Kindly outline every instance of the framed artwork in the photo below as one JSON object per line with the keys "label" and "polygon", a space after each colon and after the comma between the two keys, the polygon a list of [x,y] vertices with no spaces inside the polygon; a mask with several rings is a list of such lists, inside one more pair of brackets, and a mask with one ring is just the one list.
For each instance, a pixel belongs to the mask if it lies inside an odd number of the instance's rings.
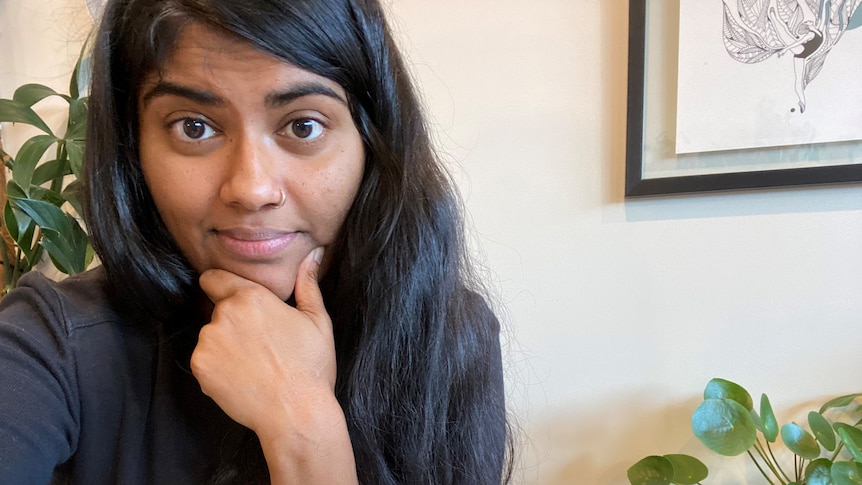
{"label": "framed artwork", "polygon": [[857,71],[862,55],[862,0],[629,0],[628,112],[625,197],[818,184],[862,182],[862,92]]}

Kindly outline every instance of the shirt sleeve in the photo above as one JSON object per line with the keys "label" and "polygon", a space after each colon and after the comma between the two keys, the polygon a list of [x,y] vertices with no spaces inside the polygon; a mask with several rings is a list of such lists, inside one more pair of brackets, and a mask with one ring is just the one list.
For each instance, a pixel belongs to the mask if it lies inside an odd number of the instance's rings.
{"label": "shirt sleeve", "polygon": [[0,304],[0,484],[49,484],[55,468],[68,460],[75,450],[79,418],[76,379],[75,359],[68,341],[62,314],[62,306],[42,275],[26,275],[18,288],[8,294]]}

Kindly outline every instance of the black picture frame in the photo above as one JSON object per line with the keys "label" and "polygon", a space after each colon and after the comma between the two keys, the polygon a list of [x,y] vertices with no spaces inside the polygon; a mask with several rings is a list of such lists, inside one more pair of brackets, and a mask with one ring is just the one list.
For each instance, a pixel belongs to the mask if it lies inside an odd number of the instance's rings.
{"label": "black picture frame", "polygon": [[646,49],[648,38],[647,13],[651,0],[629,0],[629,12],[627,120],[625,198],[633,197],[764,188],[862,182],[862,163],[813,167],[778,169],[698,175],[670,176],[653,178],[644,178],[644,143],[647,60]]}

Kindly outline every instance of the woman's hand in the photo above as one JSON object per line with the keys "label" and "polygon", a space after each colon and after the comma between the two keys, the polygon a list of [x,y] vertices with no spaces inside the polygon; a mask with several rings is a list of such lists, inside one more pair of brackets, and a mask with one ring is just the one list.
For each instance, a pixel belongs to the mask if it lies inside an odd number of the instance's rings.
{"label": "woman's hand", "polygon": [[322,247],[311,252],[299,267],[294,290],[296,308],[290,307],[265,287],[229,272],[221,270],[208,270],[200,276],[200,286],[214,304],[211,322],[201,329],[198,342],[191,358],[191,368],[204,393],[213,399],[232,419],[256,432],[263,448],[273,482],[318,483],[342,483],[355,480],[355,467],[343,413],[334,396],[336,364],[332,324],[324,305],[317,281]]}

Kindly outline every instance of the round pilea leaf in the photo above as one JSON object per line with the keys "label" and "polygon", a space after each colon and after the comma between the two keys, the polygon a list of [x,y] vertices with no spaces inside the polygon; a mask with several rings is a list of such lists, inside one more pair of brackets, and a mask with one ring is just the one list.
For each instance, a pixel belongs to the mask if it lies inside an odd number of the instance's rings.
{"label": "round pilea leaf", "polygon": [[703,444],[716,453],[727,456],[737,456],[752,447],[755,441],[757,431],[748,410],[735,400],[723,399],[705,399],[692,415],[692,429],[694,434]]}
{"label": "round pilea leaf", "polygon": [[672,483],[680,485],[694,485],[699,483],[708,477],[708,468],[698,459],[688,455],[680,454],[669,454],[663,456],[673,465],[673,474]]}
{"label": "round pilea leaf", "polygon": [[781,438],[785,445],[794,453],[803,458],[811,460],[818,458],[820,456],[821,450],[813,435],[794,423],[788,423],[781,427]]}
{"label": "round pilea leaf", "polygon": [[741,386],[733,382],[719,378],[713,378],[707,385],[704,391],[704,399],[729,399],[735,401],[743,406],[746,410],[751,411],[753,408],[753,401],[749,393]]}
{"label": "round pilea leaf", "polygon": [[835,428],[846,448],[857,462],[862,462],[862,450],[860,450],[860,446],[862,446],[862,430],[845,423],[836,423]]}
{"label": "round pilea leaf", "polygon": [[835,432],[828,420],[819,413],[814,411],[809,413],[808,418],[809,425],[816,439],[823,447],[829,451],[834,451],[837,443],[836,442]]}
{"label": "round pilea leaf", "polygon": [[765,439],[771,443],[775,442],[779,433],[779,426],[769,399],[766,394],[761,394],[760,415],[762,423],[762,431]]}
{"label": "round pilea leaf", "polygon": [[834,462],[831,469],[832,478],[835,485],[862,485],[862,471],[860,471],[859,465],[854,462],[843,462]]}
{"label": "round pilea leaf", "polygon": [[810,462],[805,471],[805,483],[808,485],[835,485],[832,479],[831,470],[832,462],[828,459],[824,458],[820,458]]}
{"label": "round pilea leaf", "polygon": [[674,472],[673,466],[669,460],[661,456],[647,456],[630,467],[627,472],[627,476],[631,485],[670,485],[673,478]]}

